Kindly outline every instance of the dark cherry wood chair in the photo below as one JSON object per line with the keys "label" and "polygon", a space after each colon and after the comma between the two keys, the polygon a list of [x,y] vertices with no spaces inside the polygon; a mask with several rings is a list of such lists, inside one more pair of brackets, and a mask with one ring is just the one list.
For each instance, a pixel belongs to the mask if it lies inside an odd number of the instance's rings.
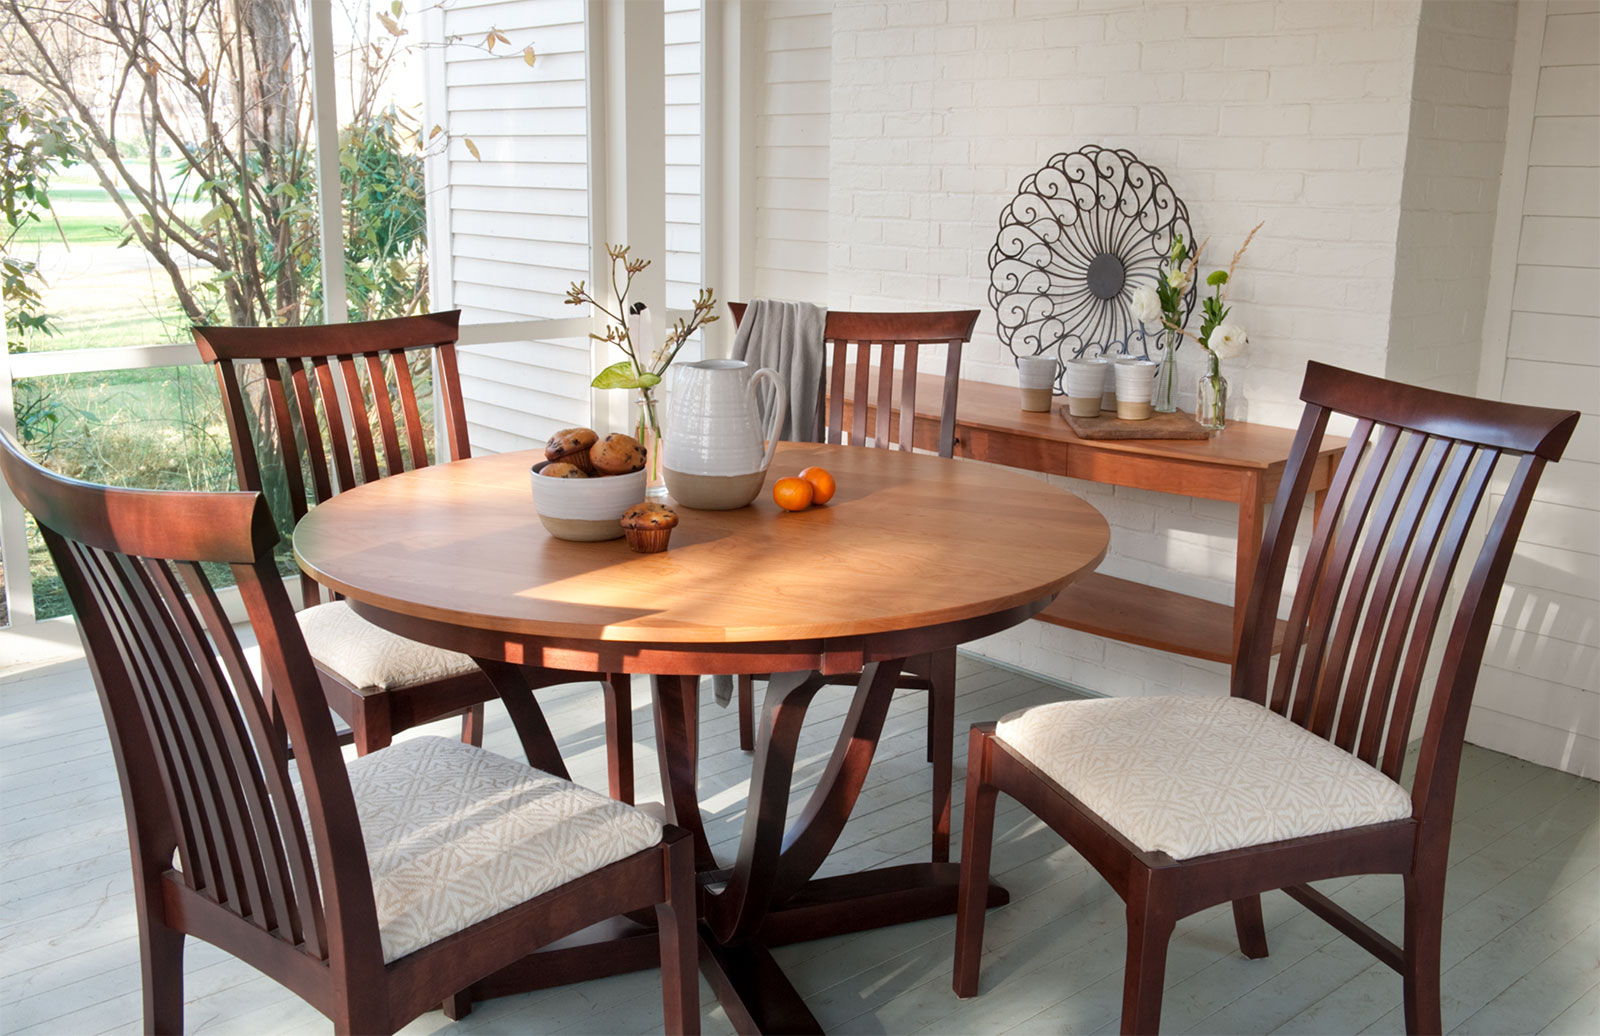
{"label": "dark cherry wood chair", "polygon": [[[1459,759],[1473,691],[1504,575],[1542,470],[1562,454],[1579,414],[1475,399],[1408,386],[1312,362],[1301,391],[1306,407],[1267,530],[1249,596],[1229,697],[1155,697],[1063,702],[1036,707],[971,730],[954,971],[954,991],[964,998],[978,993],[986,885],[998,792],[1014,797],[1082,853],[1125,901],[1128,932],[1121,1028],[1126,1034],[1158,1031],[1168,941],[1178,918],[1231,901],[1241,951],[1252,959],[1268,954],[1259,894],[1279,888],[1402,974],[1407,1031],[1439,1033],[1440,942],[1445,878]],[[1313,528],[1277,662],[1272,643],[1289,561],[1321,440],[1335,414],[1354,420],[1354,431]],[[1308,883],[1367,872],[1402,875],[1405,901],[1403,947],[1379,934]],[[1399,781],[1416,712],[1424,719],[1411,791]]]}
{"label": "dark cherry wood chair", "polygon": [[[215,368],[224,403],[240,485],[246,490],[265,490],[261,458],[275,451],[287,484],[289,514],[296,523],[311,506],[354,486],[430,463],[422,412],[431,406],[414,385],[412,363],[419,354],[433,353],[433,374],[442,389],[444,412],[435,416],[446,432],[450,461],[471,455],[455,352],[460,311],[350,324],[268,328],[196,327],[193,334],[203,358]],[[316,581],[301,574],[304,608],[297,617],[319,672],[329,705],[350,725],[357,750],[363,754],[389,744],[394,733],[459,713],[464,716],[462,741],[481,745],[484,702],[496,698],[495,688],[469,657],[399,637],[361,618],[342,600],[325,601]],[[627,803],[633,800],[632,737],[627,674],[611,674],[604,682],[611,795]],[[534,687],[594,680],[592,675],[547,670],[536,674]]]}
{"label": "dark cherry wood chair", "polygon": [[[824,346],[828,353],[825,378],[824,441],[912,451],[920,349],[937,346],[944,348],[944,368],[937,453],[945,458],[953,456],[961,355],[980,314],[977,310],[912,313],[828,311],[824,329]],[[910,659],[896,688],[929,691],[927,758],[933,766],[933,860],[944,863],[949,857],[956,652],[954,648]],[[754,676],[738,677],[737,700],[740,746],[747,752],[754,746]],[[844,410],[847,384],[853,385],[851,423],[846,428]],[[748,304],[729,303],[736,325],[742,321]],[[829,682],[856,685],[856,675],[844,675]],[[897,426],[891,415],[896,409],[901,417]],[[873,402],[870,422],[868,400]]]}
{"label": "dark cherry wood chair", "polygon": [[[528,766],[443,737],[414,738],[346,763],[272,552],[280,537],[259,492],[199,494],[104,488],[56,476],[26,459],[13,441],[0,434],[0,472],[37,521],[73,604],[103,709],[125,804],[139,925],[146,1031],[166,1034],[183,1030],[183,941],[192,935],[228,951],[280,982],[332,1019],[338,1033],[392,1032],[433,1007],[457,1018],[469,1009],[468,987],[557,939],[613,916],[654,907],[659,923],[666,1030],[699,1031],[693,840],[629,806],[567,782],[560,756]],[[276,697],[276,723],[203,566],[226,566],[238,587]],[[300,785],[290,782],[290,748]]]}

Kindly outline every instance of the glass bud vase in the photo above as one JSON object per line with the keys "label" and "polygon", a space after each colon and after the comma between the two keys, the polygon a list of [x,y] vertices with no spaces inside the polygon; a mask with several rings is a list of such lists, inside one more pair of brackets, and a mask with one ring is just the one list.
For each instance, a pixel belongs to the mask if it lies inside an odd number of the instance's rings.
{"label": "glass bud vase", "polygon": [[663,466],[664,446],[664,437],[660,423],[660,405],[647,390],[642,390],[636,402],[638,411],[634,437],[646,451],[646,498],[661,498],[667,495]]}
{"label": "glass bud vase", "polygon": [[1152,392],[1152,409],[1159,413],[1171,413],[1177,411],[1177,382],[1176,343],[1169,343],[1159,360]]}
{"label": "glass bud vase", "polygon": [[1198,387],[1196,418],[1201,427],[1210,432],[1220,431],[1225,427],[1228,386],[1227,380],[1220,373],[1218,357],[1207,349],[1207,372],[1201,376]]}

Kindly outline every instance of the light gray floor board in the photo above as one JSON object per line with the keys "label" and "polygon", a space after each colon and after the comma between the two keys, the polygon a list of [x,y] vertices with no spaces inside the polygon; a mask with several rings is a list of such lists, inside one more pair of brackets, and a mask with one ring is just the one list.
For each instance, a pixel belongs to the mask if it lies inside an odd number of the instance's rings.
{"label": "light gray floor board", "polygon": [[[135,1033],[140,1027],[139,972],[122,806],[92,684],[81,662],[0,676],[0,1033]],[[1087,864],[1019,805],[1003,798],[998,807],[993,873],[1014,899],[988,918],[980,997],[960,1002],[949,989],[953,919],[943,918],[779,948],[775,954],[826,1027],[849,1033],[1045,1033],[1117,1031],[1125,934],[1122,904]],[[1595,1032],[1600,1011],[1600,785],[1470,746],[1464,757],[1447,892],[1443,983],[1446,1027],[1461,1032]],[[1181,921],[1170,948],[1163,1024],[1166,1031],[1319,1033],[1400,1030],[1400,980],[1279,893],[1263,900],[1271,956],[1254,962],[1239,956],[1226,906]],[[823,874],[927,858],[929,769],[924,759],[926,695],[904,691],[893,700],[871,776]],[[406,1028],[405,1033],[644,1033],[660,1029],[659,982],[653,970],[481,1004],[459,1025],[430,1012]],[[326,1020],[280,987],[214,948],[191,941],[185,958],[188,1032],[269,1034],[329,1031]],[[714,848],[730,858],[740,837],[751,758],[736,747],[736,711],[715,706],[708,680],[702,688],[700,785]],[[967,725],[1064,695],[1058,687],[963,656],[958,662],[955,836],[959,844]],[[538,694],[577,782],[604,789],[605,767],[600,690],[590,682]],[[824,766],[848,707],[849,689],[829,689],[817,695],[801,739],[790,816],[797,815]],[[1323,883],[1328,894],[1393,937],[1400,934],[1399,880],[1373,876]],[[634,684],[635,765],[640,800],[660,799],[649,684],[641,677]],[[485,746],[515,757],[520,748],[502,707],[490,705]],[[702,982],[704,1030],[718,1035],[732,1028]],[[453,735],[453,723],[426,732]]]}

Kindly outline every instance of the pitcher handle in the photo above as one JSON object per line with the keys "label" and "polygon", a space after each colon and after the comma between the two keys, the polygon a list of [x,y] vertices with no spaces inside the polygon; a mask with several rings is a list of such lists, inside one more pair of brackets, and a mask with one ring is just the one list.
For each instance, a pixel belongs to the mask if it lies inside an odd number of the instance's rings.
{"label": "pitcher handle", "polygon": [[778,434],[787,414],[788,399],[782,380],[775,370],[768,368],[760,368],[753,373],[747,385],[747,401],[752,411],[759,413],[758,387],[762,381],[771,381],[774,402],[765,424],[763,435],[765,451],[760,470],[766,471],[774,455],[778,441]]}

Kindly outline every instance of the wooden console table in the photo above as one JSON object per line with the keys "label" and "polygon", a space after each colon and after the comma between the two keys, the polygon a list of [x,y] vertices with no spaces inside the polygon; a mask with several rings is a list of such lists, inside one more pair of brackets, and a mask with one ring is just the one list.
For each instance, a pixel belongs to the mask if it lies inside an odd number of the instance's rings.
{"label": "wooden console table", "polygon": [[[956,409],[956,456],[1102,483],[1236,503],[1239,508],[1234,605],[1230,606],[1098,573],[1087,574],[1071,585],[1036,619],[1114,639],[1187,656],[1231,664],[1236,654],[1238,628],[1252,579],[1267,512],[1282,476],[1295,432],[1291,429],[1235,422],[1207,440],[1085,440],[1074,434],[1061,414],[1021,412],[1016,387],[962,380]],[[940,378],[921,376],[916,399],[929,402],[929,410],[915,413],[914,442],[920,448],[936,449],[939,423]],[[1344,447],[1344,440],[1326,439],[1312,483],[1318,509]],[[852,404],[847,396],[845,426],[850,428]],[[875,407],[868,405],[868,428],[875,422]]]}

